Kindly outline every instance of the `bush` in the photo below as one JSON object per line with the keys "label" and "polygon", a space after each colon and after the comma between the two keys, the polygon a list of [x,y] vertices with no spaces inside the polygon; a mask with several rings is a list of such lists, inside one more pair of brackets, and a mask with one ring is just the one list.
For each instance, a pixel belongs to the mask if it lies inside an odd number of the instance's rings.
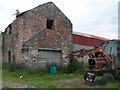
{"label": "bush", "polygon": [[7,63],[2,63],[2,69],[8,70],[9,66],[9,64]]}
{"label": "bush", "polygon": [[67,73],[78,73],[83,74],[83,73],[85,70],[85,66],[83,62],[79,62],[77,59],[73,58],[70,60],[70,64],[69,62],[67,69]]}
{"label": "bush", "polygon": [[27,68],[26,67],[24,64],[10,63],[3,63],[2,68],[3,69],[9,70],[10,72],[23,71]]}

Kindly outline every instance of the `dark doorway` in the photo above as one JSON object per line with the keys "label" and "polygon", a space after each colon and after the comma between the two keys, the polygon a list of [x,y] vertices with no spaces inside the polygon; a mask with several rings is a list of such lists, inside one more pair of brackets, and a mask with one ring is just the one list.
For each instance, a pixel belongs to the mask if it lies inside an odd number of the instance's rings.
{"label": "dark doorway", "polygon": [[8,62],[11,63],[11,51],[8,51]]}

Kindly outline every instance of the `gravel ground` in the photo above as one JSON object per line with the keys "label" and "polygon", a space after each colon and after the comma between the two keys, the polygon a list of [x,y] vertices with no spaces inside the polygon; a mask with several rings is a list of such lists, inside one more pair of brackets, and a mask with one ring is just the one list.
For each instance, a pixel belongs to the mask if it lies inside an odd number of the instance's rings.
{"label": "gravel ground", "polygon": [[1,83],[0,81],[1,84],[0,89],[3,88],[33,88],[35,87],[23,84],[12,83],[10,82],[2,81]]}

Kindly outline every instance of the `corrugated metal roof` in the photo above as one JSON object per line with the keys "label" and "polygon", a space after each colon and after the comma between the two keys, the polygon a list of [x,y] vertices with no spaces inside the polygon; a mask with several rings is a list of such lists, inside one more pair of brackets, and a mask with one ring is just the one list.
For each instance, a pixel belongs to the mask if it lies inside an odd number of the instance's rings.
{"label": "corrugated metal roof", "polygon": [[73,32],[73,44],[83,45],[88,46],[100,47],[102,42],[108,40],[108,39],[101,37],[93,35],[83,33],[77,32]]}
{"label": "corrugated metal roof", "polygon": [[109,39],[97,36],[91,35],[92,37],[93,38],[101,40],[109,40]]}
{"label": "corrugated metal roof", "polygon": [[78,32],[73,32],[73,34],[74,34],[87,37],[93,37],[89,34]]}
{"label": "corrugated metal roof", "polygon": [[104,41],[105,40],[109,40],[109,39],[97,36],[89,34],[78,32],[73,32],[73,34],[82,36],[86,37],[91,38],[102,40]]}

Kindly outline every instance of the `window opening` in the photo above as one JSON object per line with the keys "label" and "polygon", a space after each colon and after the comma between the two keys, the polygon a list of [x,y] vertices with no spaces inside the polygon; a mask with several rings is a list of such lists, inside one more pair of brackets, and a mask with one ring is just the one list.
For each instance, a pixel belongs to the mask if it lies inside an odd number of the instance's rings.
{"label": "window opening", "polygon": [[47,27],[48,29],[52,29],[54,22],[55,21],[51,19],[47,19]]}
{"label": "window opening", "polygon": [[11,34],[12,26],[13,25],[9,24],[9,34]]}

